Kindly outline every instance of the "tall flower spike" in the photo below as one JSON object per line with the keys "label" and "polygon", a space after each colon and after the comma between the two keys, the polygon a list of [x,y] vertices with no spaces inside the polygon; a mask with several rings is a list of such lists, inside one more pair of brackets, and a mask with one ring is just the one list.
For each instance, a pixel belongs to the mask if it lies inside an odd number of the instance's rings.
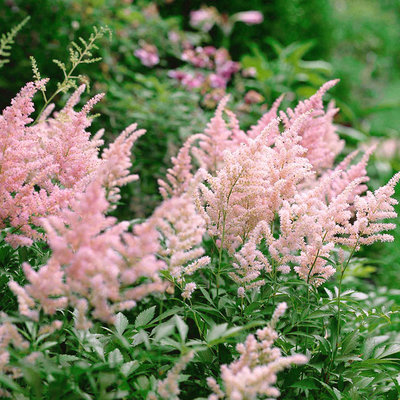
{"label": "tall flower spike", "polygon": [[120,199],[120,187],[139,178],[137,174],[130,174],[129,170],[132,165],[131,160],[131,153],[132,147],[136,140],[145,133],[145,130],[136,130],[138,124],[132,124],[123,131],[109,147],[105,149],[102,155],[103,164],[99,169],[99,173],[101,177],[103,187],[107,190],[107,199],[114,204]]}
{"label": "tall flower spike", "polygon": [[199,139],[204,139],[204,135],[200,134],[196,134],[189,137],[179,151],[177,156],[172,158],[171,160],[173,167],[167,170],[166,180],[159,179],[158,182],[159,186],[159,190],[163,198],[166,199],[170,197],[179,196],[188,191],[190,185],[193,177],[192,171],[192,160],[190,154],[191,149],[194,142]]}
{"label": "tall flower spike", "polygon": [[7,235],[6,240],[15,247],[19,245],[31,245],[32,241],[45,238],[36,228],[41,226],[41,218],[51,214],[57,214],[61,207],[66,206],[76,193],[82,192],[91,180],[100,163],[98,155],[98,148],[102,143],[98,134],[94,140],[90,140],[90,133],[85,130],[92,123],[87,113],[102,95],[95,96],[80,112],[75,112],[73,108],[78,102],[84,86],[80,87],[71,97],[64,108],[51,116],[52,106],[48,107],[35,125],[27,126],[32,120],[29,116],[34,110],[32,98],[36,91],[44,86],[46,80],[34,83],[28,83],[5,110],[0,118],[1,143],[0,148],[0,201],[2,205],[0,212],[0,228],[12,227],[14,232]]}
{"label": "tall flower spike", "polygon": [[307,157],[317,171],[332,167],[335,157],[343,149],[344,143],[336,133],[332,122],[335,115],[339,109],[334,108],[334,103],[330,103],[325,113],[322,100],[323,95],[339,81],[333,80],[326,83],[309,99],[299,103],[294,110],[287,109],[286,114],[281,111],[280,114],[286,128],[289,128],[298,117],[306,112],[310,112],[312,117],[304,128],[300,134],[302,139],[300,143],[303,147],[307,149]]}
{"label": "tall flower spike", "polygon": [[261,251],[257,249],[257,246],[260,242],[262,238],[262,224],[258,224],[251,234],[249,239],[240,250],[240,251],[235,254],[236,262],[232,265],[237,269],[229,274],[234,281],[244,289],[250,289],[261,286],[265,284],[265,280],[257,280],[263,269],[267,272],[271,272],[272,268],[266,256]]}
{"label": "tall flower spike", "polygon": [[[209,264],[210,260],[209,256],[203,256],[205,250],[201,246],[203,236],[205,232],[205,223],[203,219],[197,212],[192,200],[187,196],[182,196],[172,198],[163,202],[156,210],[153,215],[154,221],[161,235],[162,249],[159,253],[167,260],[169,272],[178,285],[184,290],[184,286],[188,277],[193,274],[199,269]],[[195,288],[193,285],[186,288],[186,295],[189,297]]]}
{"label": "tall flower spike", "polygon": [[342,192],[352,182],[356,179],[359,179],[360,184],[354,190],[350,195],[349,203],[353,203],[355,195],[360,195],[368,189],[365,183],[369,181],[366,168],[371,155],[377,146],[371,146],[365,153],[361,159],[357,164],[350,166],[351,161],[357,156],[358,151],[355,151],[347,156],[332,172],[333,175],[336,172],[340,171],[340,175],[336,175],[336,178],[332,180],[331,187],[327,195],[329,200],[330,200]]}
{"label": "tall flower spike", "polygon": [[223,113],[230,96],[225,96],[220,102],[217,108],[215,115],[208,124],[204,132],[204,137],[199,143],[199,148],[193,148],[192,152],[200,164],[200,167],[212,172],[218,171],[223,161],[223,152],[231,146],[231,142],[230,139],[231,133],[223,117]]}
{"label": "tall flower spike", "polygon": [[158,382],[157,392],[162,399],[169,400],[179,400],[180,391],[178,382],[180,373],[185,369],[187,365],[192,359],[194,355],[194,351],[191,351],[186,354],[182,356],[180,360],[176,363],[170,371],[168,371],[167,376],[164,380]]}
{"label": "tall flower spike", "polygon": [[[269,124],[272,120],[277,118],[277,111],[285,95],[281,95],[273,104],[270,110],[263,115],[256,124],[251,126],[247,133],[247,136],[252,139],[256,138]],[[274,138],[272,135],[269,139],[269,146],[273,143]]]}
{"label": "tall flower spike", "polygon": [[392,223],[379,222],[385,219],[397,218],[397,214],[393,206],[399,203],[397,200],[391,197],[395,192],[394,188],[400,179],[400,172],[391,178],[389,182],[384,186],[379,188],[373,193],[368,191],[365,197],[356,196],[354,201],[355,215],[355,221],[346,221],[338,232],[336,242],[342,244],[353,247],[357,250],[362,245],[369,245],[377,241],[385,242],[388,241],[393,241],[393,235],[381,233],[382,232],[395,229],[396,225]]}
{"label": "tall flower spike", "polygon": [[240,355],[239,359],[228,365],[221,366],[221,379],[223,383],[222,387],[218,384],[214,378],[208,378],[207,382],[210,388],[215,393],[209,396],[209,400],[223,399],[232,400],[255,400],[262,396],[268,396],[269,399],[280,397],[280,392],[275,386],[277,379],[277,373],[294,364],[300,365],[306,363],[308,360],[306,356],[298,354],[287,356],[282,356],[280,349],[273,346],[274,342],[278,337],[275,326],[279,318],[284,312],[286,308],[286,303],[281,303],[278,306],[269,324],[263,330],[257,330],[256,335],[249,335],[244,343],[239,343],[236,348]]}
{"label": "tall flower spike", "polygon": [[[273,120],[256,139],[252,140],[246,145],[242,146],[233,153],[226,151],[224,157],[224,167],[218,171],[217,176],[206,175],[206,184],[199,183],[198,201],[199,209],[206,221],[209,234],[223,239],[221,244],[232,252],[241,244],[245,242],[252,231],[260,221],[272,221],[283,200],[293,196],[299,183],[311,175],[311,166],[308,161],[303,155],[306,150],[296,143],[301,139],[296,133],[310,117],[306,115],[298,118],[291,128],[279,135],[279,120]],[[268,138],[272,135],[278,135],[273,149],[267,146]]]}

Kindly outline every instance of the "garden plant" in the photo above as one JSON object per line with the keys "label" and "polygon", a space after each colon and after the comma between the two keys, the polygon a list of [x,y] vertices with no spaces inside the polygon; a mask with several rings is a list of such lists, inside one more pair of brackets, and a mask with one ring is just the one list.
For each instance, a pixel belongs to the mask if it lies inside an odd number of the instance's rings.
{"label": "garden plant", "polygon": [[[100,43],[113,40],[114,27],[100,27],[70,43],[67,61],[54,61],[63,77],[57,82],[44,76],[39,58],[31,57],[33,76],[8,102],[0,117],[0,398],[24,399],[253,400],[263,399],[360,400],[400,399],[400,293],[397,289],[396,252],[392,253],[393,267],[385,286],[372,279],[390,268],[385,247],[398,238],[396,188],[400,175],[390,167],[381,173],[382,142],[371,140],[361,147],[357,127],[338,126],[340,111],[329,93],[341,84],[339,79],[328,80],[330,64],[302,59],[312,46],[296,43],[285,47],[271,40],[276,56],[271,62],[256,45],[237,62],[229,52],[237,24],[260,25],[265,17],[255,10],[222,14],[213,6],[191,10],[189,22],[194,32],[160,16],[155,5],[130,5],[120,18],[144,16],[159,21],[153,31],[145,17],[138,26],[136,41],[122,42],[132,47],[126,57],[146,72],[135,74],[133,87],[111,78],[111,103],[95,78],[108,73],[109,58]],[[31,23],[26,19],[0,38],[0,75],[12,58],[15,37]],[[123,97],[118,100],[118,84],[124,94],[141,85],[142,100],[128,107]],[[165,32],[172,26],[176,27],[158,48],[155,43],[158,30]],[[175,113],[159,100],[171,94],[178,104]],[[221,36],[221,47],[207,42],[212,28]],[[124,121],[104,123],[105,119],[121,115],[128,110]],[[164,121],[154,112],[162,107],[168,118]],[[147,189],[138,186],[144,173]],[[126,77],[133,73],[123,68],[120,76]],[[92,67],[94,82],[86,74]]]}

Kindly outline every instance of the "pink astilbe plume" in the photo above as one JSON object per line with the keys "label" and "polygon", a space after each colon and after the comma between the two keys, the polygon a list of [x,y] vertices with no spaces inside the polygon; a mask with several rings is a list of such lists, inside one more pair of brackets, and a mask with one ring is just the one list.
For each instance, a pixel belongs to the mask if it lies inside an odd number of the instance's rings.
{"label": "pink astilbe plume", "polygon": [[174,167],[167,169],[166,180],[160,179],[158,180],[159,190],[163,198],[165,199],[176,196],[177,197],[184,193],[188,192],[193,179],[192,169],[193,167],[190,152],[194,142],[199,139],[204,139],[204,135],[200,134],[196,134],[189,137],[179,151],[177,157],[172,157],[171,161]]}
{"label": "pink astilbe plume", "polygon": [[[256,139],[250,141],[232,153],[226,151],[224,155],[224,165],[214,177],[206,173],[206,184],[200,183],[197,203],[206,221],[209,234],[223,239],[222,245],[232,252],[241,244],[245,242],[249,235],[260,221],[272,222],[276,213],[284,200],[292,197],[296,192],[298,185],[312,174],[310,162],[303,156],[306,150],[301,146],[297,144],[300,140],[297,132],[307,120],[308,114],[298,118],[291,128],[280,134],[279,129],[279,120],[273,120]],[[277,136],[274,147],[268,146],[270,136]]]}
{"label": "pink astilbe plume", "polygon": [[[327,195],[329,200],[330,200],[345,190],[345,188],[355,180],[359,179],[360,184],[355,188],[349,200],[351,202],[353,201],[355,196],[360,195],[366,191],[368,187],[364,184],[369,181],[366,168],[368,161],[376,146],[371,146],[365,153],[358,163],[350,166],[351,161],[357,156],[358,152],[357,150],[349,154],[333,171],[329,171],[329,173],[337,175],[332,181]],[[338,175],[337,172],[341,172]]]}
{"label": "pink astilbe plume", "polygon": [[307,149],[307,156],[314,168],[318,171],[325,168],[331,168],[335,158],[342,150],[345,142],[339,138],[332,123],[334,115],[337,113],[338,109],[334,108],[333,102],[329,104],[327,111],[324,110],[322,99],[323,95],[339,81],[334,79],[324,84],[311,98],[299,103],[294,110],[288,108],[285,114],[281,110],[280,115],[286,128],[289,128],[299,116],[307,112],[311,112],[312,118],[308,120],[308,123],[299,134],[302,138],[300,144]]}
{"label": "pink astilbe plume", "polygon": [[112,203],[116,203],[120,198],[120,187],[128,183],[139,179],[138,175],[134,174],[130,174],[129,170],[132,165],[131,160],[131,152],[133,145],[139,137],[145,133],[145,130],[136,130],[138,124],[132,124],[123,131],[109,147],[104,150],[102,154],[102,164],[99,173],[104,188],[106,188],[107,194],[107,199]]}
{"label": "pink astilbe plume", "polygon": [[255,336],[250,334],[244,343],[240,343],[235,347],[240,354],[240,358],[229,365],[223,365],[221,368],[221,378],[223,385],[218,384],[214,378],[207,378],[207,382],[210,388],[214,393],[207,398],[211,400],[224,399],[229,400],[255,400],[262,396],[266,396],[270,399],[280,397],[280,391],[275,386],[277,379],[277,373],[285,369],[294,364],[300,365],[306,363],[308,360],[306,356],[300,354],[296,354],[288,356],[283,356],[279,348],[272,346],[278,337],[275,327],[277,322],[280,317],[286,310],[286,303],[281,303],[278,306],[268,325],[263,329],[258,329]]}
{"label": "pink astilbe plume", "polygon": [[400,172],[391,178],[389,182],[375,191],[374,193],[368,191],[365,196],[357,196],[354,200],[355,216],[354,221],[350,219],[343,221],[337,235],[336,242],[359,250],[360,245],[369,245],[377,241],[385,242],[394,240],[391,234],[380,233],[386,231],[396,229],[396,224],[382,222],[382,220],[396,218],[397,214],[393,206],[399,203],[397,200],[391,197],[395,192],[394,188],[400,179]]}
{"label": "pink astilbe plume", "polygon": [[[247,136],[252,139],[256,138],[257,136],[261,134],[264,129],[272,122],[272,120],[277,118],[277,112],[280,105],[285,95],[281,95],[273,104],[270,110],[267,111],[259,120],[256,124],[251,126],[247,133]],[[273,144],[274,136],[271,135],[269,138],[269,145]]]}
{"label": "pink astilbe plume", "polygon": [[[157,392],[161,399],[170,400],[179,400],[180,389],[179,388],[179,376],[184,369],[186,368],[187,364],[191,361],[194,356],[194,352],[190,351],[181,357],[181,359],[169,370],[165,379],[161,381],[158,381]],[[153,396],[150,398],[158,398]]]}
{"label": "pink astilbe plume", "polygon": [[105,94],[100,94],[95,96],[87,102],[81,111],[77,112],[73,109],[79,101],[81,95],[85,89],[85,85],[81,85],[72,95],[63,109],[58,112],[54,112],[52,116],[40,119],[37,124],[27,128],[36,136],[40,137],[43,146],[47,154],[52,156],[54,165],[56,166],[53,177],[53,181],[65,188],[73,190],[83,190],[91,180],[99,165],[100,161],[98,156],[99,146],[103,144],[100,133],[91,141],[91,133],[85,130],[91,126],[92,120],[88,115],[92,108]]}
{"label": "pink astilbe plume", "polygon": [[81,111],[74,110],[86,86],[81,86],[74,92],[62,110],[52,113],[54,106],[50,105],[42,114],[35,125],[27,125],[33,121],[29,116],[34,110],[32,98],[36,91],[44,87],[46,80],[28,83],[12,101],[12,105],[5,109],[0,117],[0,132],[1,137],[0,152],[0,229],[11,228],[6,237],[7,241],[15,247],[19,245],[31,245],[33,241],[46,238],[40,231],[42,217],[57,215],[62,207],[66,207],[75,196],[83,192],[90,182],[100,174],[103,175],[103,183],[109,192],[110,200],[115,201],[119,199],[117,186],[137,178],[128,173],[130,150],[135,140],[144,131],[135,131],[135,126],[129,127],[104,153],[103,160],[99,156],[99,148],[103,143],[101,136],[104,131],[99,131],[93,138],[87,129],[93,121],[88,115],[92,107],[104,96],[100,93],[88,101]]}
{"label": "pink astilbe plume", "polygon": [[248,290],[256,287],[263,286],[266,282],[262,279],[257,279],[264,269],[268,274],[272,271],[272,267],[267,257],[259,250],[257,248],[262,238],[262,234],[259,230],[264,226],[261,222],[252,232],[248,240],[240,250],[235,255],[236,262],[234,262],[235,272],[231,272],[229,275],[240,287],[244,295],[244,289]]}
{"label": "pink astilbe plume", "polygon": [[203,168],[208,171],[217,171],[220,167],[223,161],[223,152],[231,147],[231,142],[230,138],[232,134],[228,126],[223,117],[223,113],[230,96],[225,96],[220,102],[217,108],[215,115],[208,124],[204,132],[204,135],[202,139],[199,143],[199,147],[192,150],[193,154],[199,162],[201,168]]}
{"label": "pink astilbe plume", "polygon": [[187,196],[183,196],[172,198],[163,202],[154,212],[153,217],[161,236],[162,247],[160,253],[168,263],[168,269],[175,282],[184,289],[185,297],[189,299],[196,286],[192,285],[184,288],[183,285],[188,285],[187,278],[192,275],[199,269],[210,263],[210,258],[204,255],[204,250],[201,245],[203,236],[206,230],[204,220],[197,212],[192,200]]}
{"label": "pink astilbe plume", "polygon": [[[0,373],[5,377],[16,379],[21,377],[22,373],[19,367],[9,365],[11,356],[10,352],[11,348],[20,350],[25,351],[29,348],[29,343],[18,331],[17,327],[9,321],[4,313],[0,313],[0,316],[3,321],[0,325]],[[11,398],[11,395],[7,389],[1,384],[0,391],[0,397],[5,398]]]}
{"label": "pink astilbe plume", "polygon": [[[38,319],[38,313],[41,308],[46,314],[51,314],[70,305],[77,309],[77,327],[82,328],[89,328],[91,323],[88,314],[93,318],[112,323],[117,311],[135,306],[137,300],[152,292],[166,290],[158,275],[159,270],[166,267],[165,263],[157,259],[156,254],[159,250],[158,234],[151,220],[135,227],[132,235],[127,232],[128,222],[117,223],[115,218],[104,216],[110,205],[105,197],[105,191],[97,181],[90,183],[85,191],[72,200],[69,207],[62,210],[59,216],[50,216],[44,222],[50,245],[53,252],[47,264],[36,271],[26,262],[23,268],[29,283],[22,288],[15,282],[10,282],[10,287],[18,297],[20,313],[34,319]],[[147,281],[139,285],[137,281],[147,277]]]}

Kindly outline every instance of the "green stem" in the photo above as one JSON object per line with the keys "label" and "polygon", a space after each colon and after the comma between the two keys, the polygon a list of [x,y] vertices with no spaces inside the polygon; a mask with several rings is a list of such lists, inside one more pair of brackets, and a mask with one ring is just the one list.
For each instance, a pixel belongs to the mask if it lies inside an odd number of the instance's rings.
{"label": "green stem", "polygon": [[64,81],[60,85],[56,91],[46,100],[38,115],[34,121],[32,125],[36,125],[38,122],[43,112],[55,97],[55,96],[61,92],[66,88],[69,81],[73,76],[72,74],[76,68],[82,61],[92,47],[95,41],[99,38],[99,34],[95,34],[89,42],[89,43],[81,54],[78,60],[74,63],[73,63],[71,68],[67,75],[64,70]]}

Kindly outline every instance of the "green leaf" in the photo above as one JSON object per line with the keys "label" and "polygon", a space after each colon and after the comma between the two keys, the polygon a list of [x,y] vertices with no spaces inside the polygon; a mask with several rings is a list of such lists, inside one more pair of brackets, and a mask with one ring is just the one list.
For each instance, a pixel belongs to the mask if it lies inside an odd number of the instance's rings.
{"label": "green leaf", "polygon": [[119,349],[118,348],[109,353],[108,358],[108,363],[111,368],[115,368],[115,367],[123,362],[123,357]]}
{"label": "green leaf", "polygon": [[175,325],[168,321],[158,326],[154,329],[152,333],[155,332],[155,336],[154,341],[157,342],[161,339],[171,335],[174,331]]}
{"label": "green leaf", "polygon": [[210,342],[215,340],[221,337],[226,333],[228,325],[227,323],[222,323],[224,324],[215,325],[208,331],[207,336],[207,342]]}
{"label": "green leaf", "polygon": [[382,359],[380,358],[384,358],[390,355],[400,353],[400,344],[393,344],[389,346],[376,358]]}
{"label": "green leaf", "polygon": [[341,354],[344,355],[351,353],[354,349],[356,349],[359,343],[359,340],[360,336],[357,330],[353,330],[355,331],[351,332],[343,339],[342,346]]}
{"label": "green leaf", "polygon": [[141,312],[137,317],[135,321],[135,327],[137,328],[145,326],[153,319],[155,312],[156,306],[154,306]]}
{"label": "green leaf", "polygon": [[139,367],[139,365],[138,361],[134,360],[135,361],[130,361],[125,363],[122,365],[120,370],[122,374],[126,377],[127,377],[134,371]]}
{"label": "green leaf", "polygon": [[187,325],[178,314],[174,316],[175,323],[179,333],[183,343],[184,342],[185,342],[187,335],[188,331],[188,327]]}
{"label": "green leaf", "polygon": [[132,344],[134,347],[144,342],[147,347],[149,344],[148,334],[146,331],[142,330],[140,330],[137,334],[132,337],[133,341]]}
{"label": "green leaf", "polygon": [[4,387],[8,388],[18,393],[24,393],[24,391],[21,386],[18,385],[14,380],[3,374],[0,374],[0,383],[2,384],[0,387],[4,385]]}
{"label": "green leaf", "polygon": [[117,329],[118,334],[122,335],[126,329],[129,323],[128,320],[125,315],[120,312],[116,315],[115,325],[116,331]]}
{"label": "green leaf", "polygon": [[315,383],[315,381],[311,378],[306,378],[291,385],[291,387],[299,388],[304,389],[318,389],[318,387]]}
{"label": "green leaf", "polygon": [[363,352],[363,359],[365,360],[371,357],[374,351],[377,346],[385,341],[390,337],[386,335],[382,335],[384,336],[377,336],[369,338],[366,340],[364,345]]}

